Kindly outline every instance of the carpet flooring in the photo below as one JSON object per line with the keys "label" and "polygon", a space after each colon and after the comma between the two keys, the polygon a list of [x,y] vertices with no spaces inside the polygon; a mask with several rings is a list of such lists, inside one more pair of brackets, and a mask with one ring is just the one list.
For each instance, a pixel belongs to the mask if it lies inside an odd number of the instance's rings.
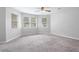
{"label": "carpet flooring", "polygon": [[3,52],[79,52],[79,40],[76,40],[68,38],[58,36],[54,35],[33,35],[31,36],[27,36],[16,39],[4,44],[0,44],[0,51]]}

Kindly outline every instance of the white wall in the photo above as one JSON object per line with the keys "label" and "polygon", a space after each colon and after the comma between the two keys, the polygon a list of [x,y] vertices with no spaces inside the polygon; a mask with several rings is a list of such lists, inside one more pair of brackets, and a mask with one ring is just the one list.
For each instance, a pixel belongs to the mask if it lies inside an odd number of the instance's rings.
{"label": "white wall", "polygon": [[[16,38],[21,35],[21,16],[20,12],[19,12],[12,8],[8,7],[6,9],[6,40],[8,41]],[[12,13],[18,16],[18,28],[12,28],[11,25],[11,15]]]}
{"label": "white wall", "polygon": [[56,11],[54,15],[53,13],[51,16],[51,33],[54,34],[58,35],[72,38],[77,39],[79,39],[79,8],[74,7],[76,8],[73,7],[71,8],[61,8],[61,9]]}
{"label": "white wall", "polygon": [[5,41],[6,39],[6,35],[5,28],[6,30],[5,23],[5,8],[4,7],[0,7],[0,43]]}

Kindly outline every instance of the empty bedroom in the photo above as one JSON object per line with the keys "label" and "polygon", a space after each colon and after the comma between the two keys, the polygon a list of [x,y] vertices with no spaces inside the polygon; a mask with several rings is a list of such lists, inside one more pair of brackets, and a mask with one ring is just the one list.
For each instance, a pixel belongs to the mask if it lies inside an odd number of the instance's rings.
{"label": "empty bedroom", "polygon": [[0,52],[79,52],[79,7],[0,7]]}

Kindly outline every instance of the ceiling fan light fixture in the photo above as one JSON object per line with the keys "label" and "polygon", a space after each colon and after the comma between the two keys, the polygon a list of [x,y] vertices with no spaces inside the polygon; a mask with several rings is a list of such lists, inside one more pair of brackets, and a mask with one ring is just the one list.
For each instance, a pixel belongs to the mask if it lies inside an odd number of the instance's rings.
{"label": "ceiling fan light fixture", "polygon": [[52,11],[47,7],[41,7],[41,11],[50,12]]}

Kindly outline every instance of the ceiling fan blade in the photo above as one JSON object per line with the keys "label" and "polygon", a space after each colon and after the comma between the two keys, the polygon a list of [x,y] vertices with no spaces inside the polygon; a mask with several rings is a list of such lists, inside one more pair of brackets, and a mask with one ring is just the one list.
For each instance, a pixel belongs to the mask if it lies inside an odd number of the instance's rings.
{"label": "ceiling fan blade", "polygon": [[51,12],[51,10],[44,10],[47,12]]}

